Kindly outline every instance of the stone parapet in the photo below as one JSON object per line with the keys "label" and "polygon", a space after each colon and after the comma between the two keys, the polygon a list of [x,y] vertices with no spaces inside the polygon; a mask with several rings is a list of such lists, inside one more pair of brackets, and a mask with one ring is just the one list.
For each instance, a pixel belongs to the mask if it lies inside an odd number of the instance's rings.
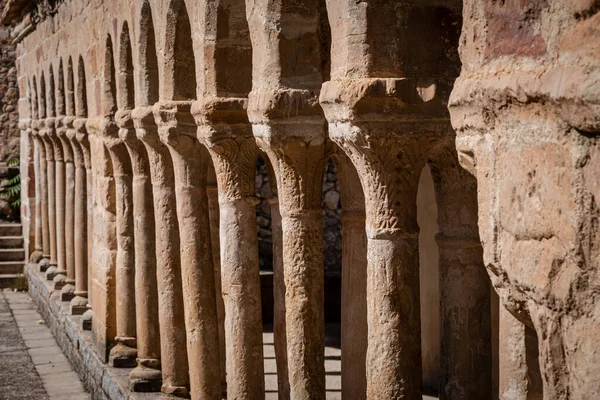
{"label": "stone parapet", "polygon": [[71,315],[69,302],[60,302],[60,292],[53,291],[51,283],[47,282],[36,264],[28,264],[27,269],[27,275],[29,282],[29,293],[62,350],[83,383],[86,390],[91,392],[93,400],[174,400],[179,398],[162,393],[134,393],[128,390],[130,369],[115,368],[103,363],[95,351],[90,331],[81,330],[81,316]]}

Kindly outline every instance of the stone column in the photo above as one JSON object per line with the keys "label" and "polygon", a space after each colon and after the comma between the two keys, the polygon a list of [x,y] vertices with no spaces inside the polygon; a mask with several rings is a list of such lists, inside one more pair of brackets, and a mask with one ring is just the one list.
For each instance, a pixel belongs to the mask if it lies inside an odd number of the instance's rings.
{"label": "stone column", "polygon": [[135,242],[135,284],[137,367],[132,370],[129,376],[131,390],[141,392],[153,392],[160,391],[162,383],[162,374],[160,370],[160,343],[158,301],[155,231],[155,222],[152,195],[152,183],[150,177],[150,166],[146,149],[141,141],[137,139],[131,117],[131,110],[120,110],[115,117],[116,122],[119,127],[119,136],[127,148],[131,162],[133,176],[132,191],[134,222],[133,226]]}
{"label": "stone column", "polygon": [[64,157],[65,177],[65,263],[66,270],[65,283],[61,290],[61,301],[71,301],[75,296],[75,252],[74,243],[75,239],[74,234],[75,226],[75,172],[73,148],[66,132],[73,129],[73,123],[74,117],[57,117],[57,135],[62,145]]}
{"label": "stone column", "polygon": [[264,379],[260,277],[256,228],[255,168],[258,151],[246,113],[247,99],[206,99],[194,104],[194,113],[198,126],[198,138],[208,149],[214,165],[219,189],[220,235],[222,287],[225,306],[225,327],[227,386],[227,397],[239,399],[253,399],[264,397]]}
{"label": "stone column", "polygon": [[136,366],[136,319],[135,296],[135,262],[133,201],[132,186],[132,167],[127,148],[119,137],[119,128],[112,119],[106,118],[101,123],[103,139],[111,157],[115,187],[116,235],[117,244],[115,277],[116,299],[116,327],[115,346],[110,350],[109,362],[113,367],[122,368],[132,368]]}
{"label": "stone column", "polygon": [[483,263],[483,253],[479,237],[477,221],[477,187],[475,179],[460,166],[454,147],[454,139],[452,134],[447,143],[438,147],[429,159],[436,193],[439,232],[435,237],[439,252],[440,330],[440,399],[452,399],[462,396],[469,398],[489,398],[492,394],[492,362],[490,281]]}
{"label": "stone column", "polygon": [[218,190],[214,168],[208,172],[207,187],[207,192],[210,222],[211,242],[214,269],[215,289],[219,336],[219,341],[221,377],[221,389],[222,393],[226,393],[226,352],[225,329],[225,307],[222,292],[221,265],[220,260],[220,241],[219,228],[220,224],[219,217]]}
{"label": "stone column", "polygon": [[90,278],[88,282],[89,298],[93,300],[93,311],[92,338],[95,348],[103,361],[107,363],[110,350],[117,332],[116,312],[117,306],[117,296],[115,284],[116,276],[117,237],[116,196],[114,170],[110,154],[105,143],[107,128],[107,119],[100,117],[86,119],[86,127],[89,134],[90,151],[93,179],[93,221],[92,246]]}
{"label": "stone column", "polygon": [[180,243],[176,209],[175,180],[172,161],[168,149],[160,140],[151,107],[140,107],[133,110],[132,115],[137,136],[144,144],[148,154],[152,182],[154,206],[158,299],[159,306],[158,311],[160,325],[161,362],[163,383],[161,388],[162,392],[183,396],[188,394],[189,383],[183,296],[181,281]]}
{"label": "stone column", "polygon": [[249,97],[248,113],[259,148],[267,154],[277,177],[277,189],[282,220],[282,243],[284,264],[286,327],[288,366],[290,385],[290,399],[325,399],[324,344],[324,284],[322,250],[322,219],[321,196],[322,165],[325,159],[325,125],[319,109],[315,107],[311,91],[287,89],[268,91],[253,90]]}
{"label": "stone column", "polygon": [[82,315],[87,309],[88,285],[88,224],[87,201],[87,172],[85,166],[85,156],[83,148],[83,142],[87,141],[87,133],[85,130],[85,119],[81,118],[77,118],[72,123],[67,131],[67,135],[70,141],[73,151],[75,168],[74,213],[74,250],[75,272],[75,288],[74,293],[75,297],[71,301],[70,306],[72,315]]}
{"label": "stone column", "polygon": [[517,319],[504,307],[500,305],[499,340],[499,400],[543,400],[543,388],[538,359],[538,342],[535,330]]}
{"label": "stone column", "polygon": [[38,186],[40,202],[39,206],[40,214],[39,212],[41,229],[42,253],[42,257],[39,263],[41,272],[45,272],[49,266],[50,258],[50,244],[48,220],[48,183],[46,146],[40,134],[39,120],[33,120],[31,123],[33,135],[38,150],[39,162],[39,181],[38,179],[39,187]]}
{"label": "stone column", "polygon": [[335,149],[334,157],[338,171],[337,175],[340,183],[342,205],[343,211],[341,216],[342,226],[342,290],[341,313],[342,387],[342,397],[360,400],[366,398],[366,356],[368,339],[367,318],[367,239],[365,229],[365,202],[360,180],[354,166],[341,150]]}
{"label": "stone column", "polygon": [[[282,235],[282,223],[279,205],[278,197],[274,196],[269,199],[271,218],[272,247],[273,257],[273,292],[274,299],[273,322],[274,347],[276,359],[277,376],[278,384],[278,395],[280,400],[286,400],[290,398],[290,383],[288,370],[287,357],[286,317],[285,304],[285,298],[286,292],[284,272]],[[269,181],[272,186],[276,186],[276,181],[274,175],[269,177]]]}
{"label": "stone column", "polygon": [[64,152],[62,142],[57,135],[56,126],[57,128],[57,119],[49,116],[46,120],[46,127],[48,136],[52,142],[54,152],[55,184],[55,194],[56,238],[57,264],[56,275],[53,280],[53,284],[54,290],[60,290],[66,283],[66,261],[65,218],[65,171]]}
{"label": "stone column", "polygon": [[22,131],[26,131],[33,141],[34,151],[33,159],[34,163],[34,174],[35,200],[34,251],[29,255],[29,263],[39,263],[43,257],[42,230],[42,217],[41,180],[41,176],[40,144],[37,135],[37,129],[32,129],[32,121],[28,119],[19,121],[19,129]]}
{"label": "stone column", "polygon": [[86,273],[81,277],[80,284],[82,291],[87,290],[87,310],[82,314],[81,321],[83,330],[91,330],[93,317],[92,302],[91,282],[93,274],[93,237],[93,189],[94,185],[91,160],[89,133],[87,129],[87,118],[80,117],[75,120],[74,125],[77,131],[76,138],[80,145],[83,153],[86,178],[86,201],[87,207],[86,211],[87,219],[87,236],[86,240],[87,248],[87,254]]}
{"label": "stone column", "polygon": [[[175,191],[180,242],[181,278],[183,289],[185,320],[190,377],[190,392],[192,399],[211,399],[221,397],[219,341],[218,336],[216,300],[214,282],[214,271],[210,235],[210,227],[206,189],[206,175],[209,164],[208,155],[201,147],[195,138],[196,128],[192,115],[190,102],[169,102],[154,105],[154,114],[162,142],[166,144],[173,162]],[[248,349],[238,352],[238,357]]]}
{"label": "stone column", "polygon": [[56,275],[57,264],[56,229],[56,177],[54,155],[54,146],[52,140],[50,139],[48,130],[45,120],[39,120],[39,133],[42,138],[45,150],[47,169],[47,208],[49,235],[49,263],[45,273],[47,280],[53,280]]}
{"label": "stone column", "polygon": [[407,398],[420,400],[422,387],[418,231],[416,201],[419,177],[433,143],[448,130],[448,120],[440,122],[443,109],[424,110],[405,119],[401,113],[406,104],[414,103],[409,81],[400,79],[372,79],[330,81],[324,84],[320,100],[329,124],[329,136],[344,150],[358,171],[365,197],[367,248],[367,284],[368,346],[366,355],[367,399]]}

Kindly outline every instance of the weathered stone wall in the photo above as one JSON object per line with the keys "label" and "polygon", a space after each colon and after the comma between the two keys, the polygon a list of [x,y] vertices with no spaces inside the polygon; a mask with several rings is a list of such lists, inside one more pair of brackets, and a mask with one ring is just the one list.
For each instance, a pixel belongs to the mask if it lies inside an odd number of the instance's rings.
{"label": "weathered stone wall", "polygon": [[[3,26],[0,29],[0,164],[12,159],[17,159],[19,155],[19,134],[18,123],[19,117],[17,105],[19,94],[17,83],[17,71],[15,63],[16,56],[15,47],[10,36],[11,29]],[[0,1],[0,9],[5,8],[6,0]]]}

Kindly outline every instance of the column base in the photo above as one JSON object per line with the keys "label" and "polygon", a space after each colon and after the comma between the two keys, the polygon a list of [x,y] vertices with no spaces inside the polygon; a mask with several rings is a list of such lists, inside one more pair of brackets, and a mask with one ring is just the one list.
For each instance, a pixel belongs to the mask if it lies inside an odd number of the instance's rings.
{"label": "column base", "polygon": [[93,313],[91,308],[88,308],[82,315],[81,322],[83,331],[84,330],[90,331],[92,329],[92,325]]}
{"label": "column base", "polygon": [[66,274],[65,276],[66,271],[57,271],[57,272],[53,280],[54,284],[53,285],[53,289],[56,290],[60,290],[67,284],[66,279]]}
{"label": "column base", "polygon": [[70,303],[71,315],[81,315],[85,313],[88,309],[88,302],[87,298],[79,295],[75,294],[75,296],[71,301]]}
{"label": "column base", "polygon": [[75,296],[75,287],[72,283],[67,283],[62,287],[61,292],[61,301],[65,302],[68,301],[70,302]]}
{"label": "column base", "polygon": [[162,385],[161,388],[161,392],[178,397],[182,397],[187,398],[189,397],[189,388],[185,386],[180,386]]}
{"label": "column base", "polygon": [[121,338],[117,337],[115,339],[117,343],[111,350],[109,356],[109,365],[110,365],[116,368],[131,368],[136,367],[137,363],[137,349],[133,345],[132,340],[135,344],[135,338]]}
{"label": "column base", "polygon": [[49,265],[46,270],[45,273],[46,280],[51,281],[53,281],[57,274],[57,267],[54,265],[49,264]]}
{"label": "column base", "polygon": [[157,359],[137,359],[138,366],[132,370],[129,376],[129,385],[131,391],[138,392],[160,392],[162,387],[162,373],[160,369],[160,361]]}
{"label": "column base", "polygon": [[43,273],[47,271],[50,266],[49,258],[45,257],[41,259],[39,263],[39,271]]}
{"label": "column base", "polygon": [[39,250],[35,250],[30,256],[30,263],[38,263],[42,260],[43,256],[42,252]]}

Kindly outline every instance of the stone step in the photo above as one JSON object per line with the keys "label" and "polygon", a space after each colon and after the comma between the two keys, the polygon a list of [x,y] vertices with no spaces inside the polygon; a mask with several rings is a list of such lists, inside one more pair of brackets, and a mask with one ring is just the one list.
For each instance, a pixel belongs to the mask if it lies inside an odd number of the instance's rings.
{"label": "stone step", "polygon": [[14,224],[0,223],[0,236],[14,236],[12,237],[18,236],[16,237],[22,236],[22,225],[20,224]]}
{"label": "stone step", "polygon": [[24,261],[25,259],[25,253],[24,249],[0,249],[0,262],[3,261]]}
{"label": "stone step", "polygon": [[23,248],[23,238],[18,236],[0,236],[0,249],[17,248]]}
{"label": "stone step", "polygon": [[21,274],[23,273],[24,269],[24,263],[22,262],[4,261],[0,262],[0,275]]}
{"label": "stone step", "polygon": [[23,275],[21,274],[0,274],[0,289],[11,288],[15,286],[19,280],[20,279],[22,279]]}

